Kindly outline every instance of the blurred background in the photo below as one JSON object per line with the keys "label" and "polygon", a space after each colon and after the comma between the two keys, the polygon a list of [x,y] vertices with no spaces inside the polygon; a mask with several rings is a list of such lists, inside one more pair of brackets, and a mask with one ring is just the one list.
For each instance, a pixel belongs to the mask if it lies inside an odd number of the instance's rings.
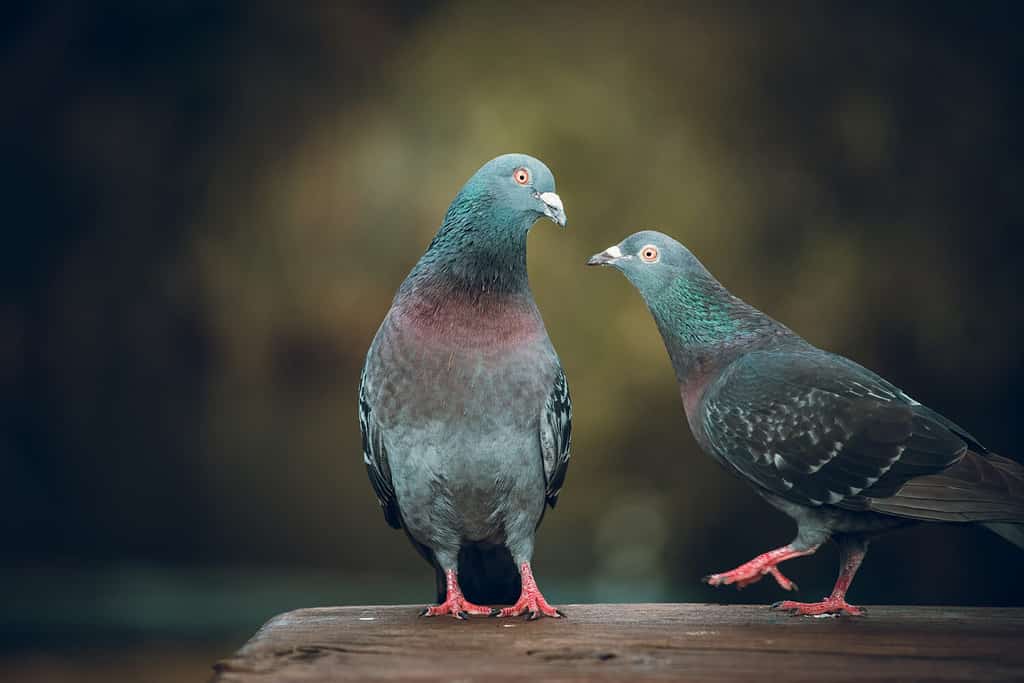
{"label": "blurred background", "polygon": [[[769,580],[740,593],[703,586],[702,574],[728,569],[791,538],[793,525],[698,451],[687,429],[661,340],[638,296],[620,275],[583,269],[584,258],[642,227],[658,227],[685,242],[729,288],[817,343],[866,364],[965,426],[995,451],[1022,458],[1024,378],[1019,233],[1022,221],[1020,16],[1014,3],[726,3],[646,4],[413,3],[65,2],[10,5],[0,31],[4,222],[0,267],[0,675],[3,680],[200,680],[273,614],[297,607],[352,603],[427,603],[434,586],[429,568],[382,519],[362,465],[355,404],[363,355],[399,283],[427,245],[454,193],[483,162],[508,150],[535,154],[553,169],[570,221],[566,231],[538,222],[528,244],[532,286],[573,388],[574,462],[557,511],[542,526],[534,566],[550,601],[774,601],[781,591]],[[1024,556],[981,528],[933,527],[897,533],[876,543],[851,593],[855,603],[1024,605]],[[827,593],[836,573],[836,552],[831,548],[785,566],[807,600]]]}

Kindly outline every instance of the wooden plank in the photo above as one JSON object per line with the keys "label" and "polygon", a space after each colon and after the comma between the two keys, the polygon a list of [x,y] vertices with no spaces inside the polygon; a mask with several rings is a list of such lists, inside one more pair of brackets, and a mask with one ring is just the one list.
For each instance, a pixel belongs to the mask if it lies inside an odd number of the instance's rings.
{"label": "wooden plank", "polygon": [[970,681],[987,680],[1024,681],[1024,608],[902,607],[871,607],[866,619],[789,617],[760,606],[728,606],[699,604],[567,605],[565,620],[544,619],[532,622],[481,617],[462,622],[446,617],[418,618],[418,606],[333,607],[296,610],[271,619],[236,655],[215,665],[217,683],[373,680],[461,681],[468,680],[651,681],[655,680],[770,681]]}

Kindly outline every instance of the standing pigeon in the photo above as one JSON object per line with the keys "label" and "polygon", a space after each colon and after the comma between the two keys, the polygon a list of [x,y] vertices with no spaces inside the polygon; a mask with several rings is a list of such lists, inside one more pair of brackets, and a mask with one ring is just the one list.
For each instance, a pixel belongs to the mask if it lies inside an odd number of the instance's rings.
{"label": "standing pigeon", "polygon": [[[571,405],[566,379],[527,282],[526,245],[528,230],[543,215],[563,227],[567,219],[550,170],[539,160],[522,154],[507,154],[489,161],[470,178],[453,200],[433,241],[399,289],[368,351],[358,395],[365,465],[388,525],[404,529],[417,551],[435,567],[439,604],[423,610],[425,616],[448,614],[461,619],[470,614],[501,616],[561,616],[542,596],[531,570],[535,534],[547,505],[554,507],[566,475],[570,455]],[[474,603],[515,603],[500,611]]]}
{"label": "standing pigeon", "polygon": [[778,570],[780,562],[813,553],[828,539],[836,540],[841,552],[841,571],[831,595],[818,603],[780,602],[772,606],[798,614],[863,614],[863,610],[846,602],[845,596],[873,535],[917,522],[979,522],[1024,548],[1024,466],[989,452],[965,430],[916,401],[878,375],[841,356],[818,349],[781,324],[729,293],[683,245],[661,233],[643,230],[591,258],[587,264],[616,266],[636,286],[654,317],[675,370],[688,423],[699,445],[725,468],[750,483],[764,499],[796,520],[799,532],[791,543],[763,554],[733,570],[704,578],[709,584],[747,586],[770,574],[785,591],[797,587]]}

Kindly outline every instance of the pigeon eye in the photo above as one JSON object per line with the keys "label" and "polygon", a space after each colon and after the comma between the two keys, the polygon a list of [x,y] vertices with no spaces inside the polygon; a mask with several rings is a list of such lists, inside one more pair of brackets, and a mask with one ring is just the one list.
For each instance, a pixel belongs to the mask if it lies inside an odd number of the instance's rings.
{"label": "pigeon eye", "polygon": [[516,182],[521,185],[527,185],[530,181],[530,173],[528,169],[524,167],[519,167],[513,172],[513,177]]}
{"label": "pigeon eye", "polygon": [[640,256],[643,261],[647,263],[654,263],[658,261],[661,256],[657,247],[653,245],[647,245],[641,249]]}

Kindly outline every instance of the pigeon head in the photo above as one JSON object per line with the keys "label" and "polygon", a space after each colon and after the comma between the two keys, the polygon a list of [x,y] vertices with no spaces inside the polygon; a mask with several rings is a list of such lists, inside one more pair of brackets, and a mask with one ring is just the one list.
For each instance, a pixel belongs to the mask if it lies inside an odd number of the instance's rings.
{"label": "pigeon head", "polygon": [[640,231],[590,258],[586,264],[610,266],[619,269],[640,292],[658,326],[680,382],[685,382],[728,356],[724,351],[755,343],[781,326],[727,291],[686,247],[670,237],[655,231]]}
{"label": "pigeon head", "polygon": [[486,216],[495,229],[526,231],[541,217],[546,217],[562,227],[566,226],[566,216],[561,199],[555,192],[554,176],[545,164],[537,159],[525,154],[505,154],[485,163],[467,182],[451,206],[455,211],[470,209],[474,214]]}
{"label": "pigeon head", "polygon": [[505,154],[486,163],[467,181],[450,204],[439,230],[407,281],[406,289],[425,282],[428,287],[454,287],[465,291],[524,292],[528,290],[526,264],[526,238],[529,230],[540,217],[547,217],[564,228],[566,216],[561,199],[555,192],[555,179],[546,165],[537,159],[523,154]]}
{"label": "pigeon head", "polygon": [[591,257],[586,264],[593,266],[610,266],[620,270],[649,302],[665,290],[671,288],[677,281],[710,276],[705,268],[687,248],[669,236],[653,230],[644,230],[631,235],[621,242]]}

